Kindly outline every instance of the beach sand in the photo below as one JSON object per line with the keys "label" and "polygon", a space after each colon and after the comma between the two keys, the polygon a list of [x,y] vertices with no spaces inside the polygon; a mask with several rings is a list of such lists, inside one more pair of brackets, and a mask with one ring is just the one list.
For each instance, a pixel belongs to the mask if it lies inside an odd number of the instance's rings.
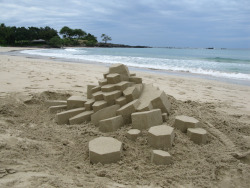
{"label": "beach sand", "polygon": [[[87,84],[97,84],[99,79],[103,79],[103,73],[109,69],[105,64],[84,64],[26,57],[5,55],[0,54],[0,187],[133,187],[134,185],[148,187],[248,187],[250,183],[250,158],[249,154],[250,148],[250,87],[209,80],[136,71],[137,76],[143,77],[143,83],[152,83],[171,96],[172,112],[167,123],[172,127],[175,115],[190,115],[202,121],[202,127],[209,132],[209,142],[205,145],[196,145],[189,140],[185,134],[175,130],[176,139],[173,147],[168,151],[173,157],[173,164],[165,166],[156,166],[150,163],[150,148],[147,143],[147,131],[135,142],[126,139],[125,134],[131,127],[127,126],[113,133],[100,133],[96,127],[91,124],[73,125],[57,125],[54,121],[54,114],[50,114],[44,104],[46,99],[65,99],[71,95],[86,95]],[[118,164],[105,165],[97,164],[93,165],[89,163],[88,152],[88,141],[101,135],[114,137],[123,142],[123,154],[122,159]],[[22,48],[14,48],[0,47],[0,52],[19,50]]]}

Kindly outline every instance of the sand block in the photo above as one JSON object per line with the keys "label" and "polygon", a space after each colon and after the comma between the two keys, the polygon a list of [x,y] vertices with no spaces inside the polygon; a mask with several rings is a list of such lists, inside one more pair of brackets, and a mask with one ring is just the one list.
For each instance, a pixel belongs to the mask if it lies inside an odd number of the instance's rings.
{"label": "sand block", "polygon": [[61,100],[47,100],[45,103],[45,105],[49,107],[52,106],[67,105],[67,101]]}
{"label": "sand block", "polygon": [[137,84],[141,84],[142,82],[142,78],[134,76],[131,76],[129,79],[130,82],[133,82]]}
{"label": "sand block", "polygon": [[116,111],[121,107],[118,105],[113,105],[102,109],[91,115],[91,123],[92,123],[97,126],[98,126],[100,120],[106,119],[108,118],[115,117],[116,115]]}
{"label": "sand block", "polygon": [[135,84],[135,86],[139,92],[139,96],[140,96],[143,90],[144,84]]}
{"label": "sand block", "polygon": [[115,85],[115,89],[117,90],[124,91],[126,88],[131,86],[135,84],[134,83],[126,81],[122,81],[116,84]]}
{"label": "sand block", "polygon": [[76,108],[84,107],[84,103],[86,102],[86,98],[82,96],[72,96],[68,98],[67,101],[67,109],[71,109]]}
{"label": "sand block", "polygon": [[123,91],[123,95],[124,95],[128,103],[129,102],[130,102],[134,100],[139,98],[140,94],[141,94],[142,86],[141,87],[136,85],[135,86],[131,86],[126,89]]}
{"label": "sand block", "polygon": [[141,136],[141,131],[137,129],[130,129],[127,133],[126,135],[128,139],[133,140],[131,141],[135,141],[140,134]]}
{"label": "sand block", "polygon": [[130,75],[129,71],[127,67],[128,66],[126,66],[122,64],[113,64],[113,65],[109,67],[109,73],[114,73],[126,75],[129,77]]}
{"label": "sand block", "polygon": [[120,74],[114,73],[110,74],[108,74],[107,77],[107,83],[110,84],[115,84],[121,82],[121,78]]}
{"label": "sand block", "polygon": [[180,116],[176,116],[175,118],[174,127],[180,130],[185,133],[186,133],[188,128],[194,128],[199,125],[199,121],[196,119],[192,117],[181,115]]}
{"label": "sand block", "polygon": [[109,92],[117,90],[123,91],[128,87],[133,85],[135,83],[125,81],[121,81],[121,82],[114,84],[108,84],[101,87],[101,91],[105,92]]}
{"label": "sand block", "polygon": [[50,113],[54,113],[60,110],[64,110],[67,109],[67,105],[59,105],[57,106],[50,106],[49,109]]}
{"label": "sand block", "polygon": [[92,94],[94,99],[94,100],[99,101],[104,100],[103,96],[103,92],[102,91],[98,91]]}
{"label": "sand block", "polygon": [[75,108],[77,109],[73,109],[66,111],[58,113],[57,112],[56,118],[56,122],[60,125],[64,124],[68,124],[69,123],[69,119],[85,111],[85,108]]}
{"label": "sand block", "polygon": [[121,106],[121,107],[125,105],[126,104],[127,104],[126,98],[123,96],[119,97],[119,98],[115,100],[115,103]]}
{"label": "sand block", "polygon": [[169,118],[168,114],[166,113],[162,113],[162,116],[163,122],[166,122]]}
{"label": "sand block", "polygon": [[87,99],[91,99],[93,97],[92,94],[92,90],[95,86],[96,88],[96,85],[87,85]]}
{"label": "sand block", "polygon": [[93,163],[99,163],[105,164],[114,163],[120,160],[121,156],[122,147],[122,143],[116,139],[115,139],[111,137],[100,137],[94,139],[89,142],[89,154],[90,162]]}
{"label": "sand block", "polygon": [[84,122],[92,120],[91,119],[91,115],[95,112],[93,111],[85,111],[69,119],[69,124],[71,125],[76,124],[80,124]]}
{"label": "sand block", "polygon": [[106,80],[108,74],[110,73],[108,71],[104,73],[103,76]]}
{"label": "sand block", "polygon": [[102,79],[98,81],[99,85],[99,86],[103,86],[107,84],[108,84],[107,79]]}
{"label": "sand block", "polygon": [[107,102],[103,100],[99,101],[96,101],[92,106],[94,112],[96,112],[106,107],[107,107]]}
{"label": "sand block", "polygon": [[139,98],[140,104],[137,109],[137,111],[145,111],[153,109],[153,107],[151,103],[151,102],[154,98],[155,94],[158,94],[159,92],[159,90],[151,84],[144,84],[144,88],[142,92],[140,97]]}
{"label": "sand block", "polygon": [[140,104],[137,109],[137,111],[140,111],[151,110],[152,108],[157,109],[159,108],[164,114],[165,112],[169,114],[170,113],[171,105],[170,101],[169,101],[167,96],[164,91],[162,91],[155,87],[151,84],[144,84],[143,90],[139,98]]}
{"label": "sand block", "polygon": [[108,103],[106,104],[111,105],[115,104],[115,100],[119,98],[122,94],[122,92],[118,90],[110,92],[104,92],[103,94],[104,100]]}
{"label": "sand block", "polygon": [[152,127],[151,127],[148,132],[148,142],[152,147],[157,148],[170,148],[172,146],[174,138],[174,132],[172,127],[165,125],[160,125]]}
{"label": "sand block", "polygon": [[171,105],[170,101],[169,101],[167,96],[165,92],[163,91],[161,91],[161,93],[155,96],[155,97],[151,102],[152,105],[155,110],[155,108],[159,108],[163,111],[161,112],[165,112],[169,114],[171,109]]}
{"label": "sand block", "polygon": [[153,110],[153,107],[151,102],[150,101],[147,105],[143,105],[139,106],[136,110],[139,112],[148,111]]}
{"label": "sand block", "polygon": [[159,109],[154,109],[154,110],[142,112],[136,112],[131,115],[132,121],[132,128],[141,130],[146,129],[147,129],[153,126],[160,125],[163,123],[161,110]]}
{"label": "sand block", "polygon": [[187,134],[188,136],[194,143],[199,144],[206,144],[207,142],[207,131],[205,129],[199,128],[188,128],[187,130]]}
{"label": "sand block", "polygon": [[120,109],[117,110],[117,115],[122,115],[124,120],[124,123],[127,124],[131,123],[132,122],[131,118],[131,114],[137,111],[136,110],[136,109],[140,103],[139,100],[134,100],[120,108]]}
{"label": "sand block", "polygon": [[99,91],[101,91],[101,86],[97,86],[91,89],[92,94],[92,96],[94,92],[95,93]]}
{"label": "sand block", "polygon": [[95,102],[96,101],[92,98],[93,99],[89,99],[85,102],[84,106],[86,110],[86,111],[94,109],[92,107],[92,106]]}
{"label": "sand block", "polygon": [[130,73],[130,77],[136,76],[136,73]]}
{"label": "sand block", "polygon": [[111,132],[115,131],[124,125],[124,123],[123,119],[121,115],[118,116],[102,120],[99,123],[99,130],[102,132]]}
{"label": "sand block", "polygon": [[171,156],[168,152],[161,150],[153,150],[151,156],[151,162],[157,165],[166,165],[171,163],[172,161]]}
{"label": "sand block", "polygon": [[109,92],[117,90],[116,89],[116,85],[114,84],[108,84],[101,87],[101,89],[102,92]]}
{"label": "sand block", "polygon": [[115,73],[120,74],[122,82],[123,81],[128,81],[129,79],[130,74],[127,66],[126,66],[122,64],[113,64],[113,65],[109,67],[109,73]]}

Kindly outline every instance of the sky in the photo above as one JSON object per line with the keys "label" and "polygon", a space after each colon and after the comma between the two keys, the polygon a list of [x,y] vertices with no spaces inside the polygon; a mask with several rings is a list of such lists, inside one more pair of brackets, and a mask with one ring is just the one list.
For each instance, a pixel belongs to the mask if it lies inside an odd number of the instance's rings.
{"label": "sky", "polygon": [[49,26],[59,31],[64,25],[74,29],[78,28],[94,35],[101,41],[100,37],[102,33],[106,34],[112,38],[112,43],[134,45],[143,45],[157,47],[204,47],[227,48],[250,48],[250,0],[0,0],[0,23],[5,23],[6,26],[42,27]]}

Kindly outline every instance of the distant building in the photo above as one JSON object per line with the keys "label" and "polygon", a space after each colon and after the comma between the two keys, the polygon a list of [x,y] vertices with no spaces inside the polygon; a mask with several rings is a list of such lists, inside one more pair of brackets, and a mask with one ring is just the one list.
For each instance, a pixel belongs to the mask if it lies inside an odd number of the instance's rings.
{"label": "distant building", "polygon": [[38,40],[33,40],[30,42],[35,43],[43,44],[47,42],[46,41],[42,39],[36,39]]}

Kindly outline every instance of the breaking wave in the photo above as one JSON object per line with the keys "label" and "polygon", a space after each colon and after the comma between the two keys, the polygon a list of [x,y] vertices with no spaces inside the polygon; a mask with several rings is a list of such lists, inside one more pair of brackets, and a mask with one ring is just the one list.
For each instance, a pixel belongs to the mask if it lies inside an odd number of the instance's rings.
{"label": "breaking wave", "polygon": [[50,50],[25,50],[21,52],[32,55],[37,55],[51,57],[68,59],[77,60],[83,60],[99,62],[111,64],[116,63],[122,63],[128,66],[143,68],[155,69],[171,71],[186,72],[197,74],[206,75],[217,77],[241,80],[246,80],[250,81],[250,64],[247,60],[240,64],[239,62],[234,59],[226,58],[217,58],[219,57],[212,58],[208,58],[192,59],[188,58],[184,59],[168,58],[146,57],[137,57],[128,55],[124,56],[118,55],[105,55],[91,54],[86,50],[79,48],[80,49],[66,48],[68,49]]}

